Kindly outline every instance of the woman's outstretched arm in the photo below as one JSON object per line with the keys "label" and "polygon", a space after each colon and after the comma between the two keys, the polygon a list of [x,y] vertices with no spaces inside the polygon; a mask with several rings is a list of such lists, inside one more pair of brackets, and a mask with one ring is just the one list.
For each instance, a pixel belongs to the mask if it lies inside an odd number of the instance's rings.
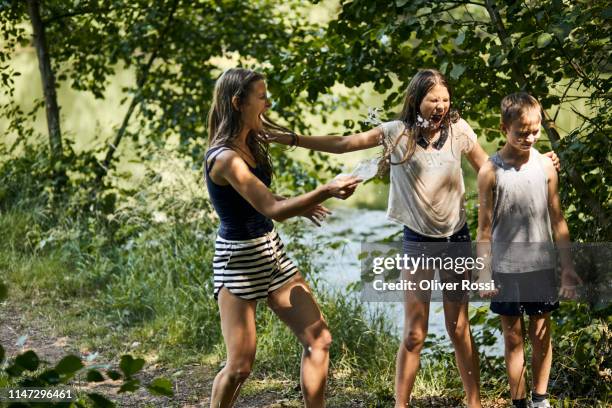
{"label": "woman's outstretched arm", "polygon": [[338,154],[376,147],[381,144],[383,133],[382,128],[376,127],[367,131],[347,136],[313,136],[291,135],[285,134],[268,136],[268,141],[275,142],[287,145],[296,145],[308,149],[330,153]]}

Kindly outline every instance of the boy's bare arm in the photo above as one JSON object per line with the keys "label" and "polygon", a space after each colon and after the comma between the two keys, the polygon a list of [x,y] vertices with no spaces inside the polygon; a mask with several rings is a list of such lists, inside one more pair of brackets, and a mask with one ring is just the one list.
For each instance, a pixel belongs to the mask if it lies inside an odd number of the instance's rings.
{"label": "boy's bare arm", "polygon": [[569,243],[570,240],[568,227],[563,215],[558,190],[558,176],[552,163],[549,159],[544,158],[542,161],[548,180],[548,207],[551,220],[551,224],[554,241],[561,244],[564,243]]}
{"label": "boy's bare arm", "polygon": [[569,228],[563,214],[558,189],[558,176],[555,168],[553,164],[550,160],[543,158],[543,164],[548,180],[548,206],[553,237],[559,251],[562,271],[561,272],[561,287],[560,294],[565,297],[572,298],[576,296],[575,287],[581,281],[575,271],[571,257]]}
{"label": "boy's bare arm", "polygon": [[[491,162],[487,161],[481,168],[478,174],[479,206],[478,217],[477,257],[484,259],[484,268],[479,272],[478,282],[486,282],[490,281],[492,277],[491,266],[491,242],[493,207],[493,190],[495,183],[495,170],[494,166]],[[480,291],[480,295],[484,297],[493,296],[497,291]]]}

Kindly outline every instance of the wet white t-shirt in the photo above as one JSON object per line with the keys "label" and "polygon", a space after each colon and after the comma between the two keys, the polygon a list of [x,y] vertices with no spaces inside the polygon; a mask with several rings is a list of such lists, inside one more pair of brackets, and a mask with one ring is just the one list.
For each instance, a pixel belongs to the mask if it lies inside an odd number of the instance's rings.
{"label": "wet white t-shirt", "polygon": [[[447,140],[439,151],[430,147],[427,151],[417,144],[413,156],[402,165],[390,165],[390,191],[387,216],[390,220],[406,226],[420,234],[431,237],[449,237],[462,228],[466,221],[464,202],[465,189],[461,167],[461,155],[470,152],[476,143],[476,134],[465,120],[460,119],[452,125]],[[406,125],[401,121],[391,121],[381,125],[388,146],[396,146],[391,155],[391,163],[401,162],[406,152],[407,135],[402,135]]]}

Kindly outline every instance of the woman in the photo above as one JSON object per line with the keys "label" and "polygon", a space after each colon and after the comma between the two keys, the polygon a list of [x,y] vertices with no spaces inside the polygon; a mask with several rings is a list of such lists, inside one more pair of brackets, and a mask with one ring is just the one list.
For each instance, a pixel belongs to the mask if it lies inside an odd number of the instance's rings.
{"label": "woman", "polygon": [[[404,226],[403,244],[404,251],[415,256],[419,256],[428,243],[451,242],[469,244],[470,238],[464,207],[464,186],[460,158],[464,154],[477,173],[488,158],[470,126],[451,108],[451,90],[444,76],[436,70],[427,69],[417,72],[408,86],[399,120],[385,123],[368,131],[348,136],[292,137],[280,134],[271,136],[268,140],[331,153],[344,153],[384,145],[382,168],[391,166],[389,203],[387,217]],[[419,367],[421,353],[427,333],[431,294],[405,291],[405,319],[403,340],[398,351],[396,363],[396,407],[407,407]],[[472,408],[480,407],[479,372],[478,356],[469,327],[467,292],[457,291],[445,291],[443,300],[446,328],[454,347],[456,360],[465,391],[468,406]],[[403,275],[408,279],[433,279],[433,270],[421,270],[413,275]],[[453,273],[441,275],[442,280],[454,282],[469,278],[469,274]]]}
{"label": "woman", "polygon": [[269,306],[294,333],[304,347],[301,365],[301,385],[306,407],[324,407],[324,395],[329,359],[328,352],[331,340],[330,332],[308,285],[283,250],[283,244],[274,229],[272,220],[281,221],[296,216],[305,216],[317,223],[328,215],[330,211],[318,204],[331,197],[345,199],[353,193],[360,180],[354,177],[336,179],[308,193],[288,199],[273,194],[269,189],[272,176],[272,168],[266,146],[261,137],[275,133],[290,134],[290,132],[272,123],[264,115],[270,105],[263,75],[252,71],[238,68],[225,71],[217,81],[209,117],[210,147],[206,155],[206,180],[210,198],[221,220],[221,224],[215,246],[214,267],[214,290],[219,306],[222,332],[227,350],[226,364],[214,380],[210,407],[231,407],[236,400],[240,387],[249,375],[254,360],[256,345],[255,312],[257,299],[266,299]]}

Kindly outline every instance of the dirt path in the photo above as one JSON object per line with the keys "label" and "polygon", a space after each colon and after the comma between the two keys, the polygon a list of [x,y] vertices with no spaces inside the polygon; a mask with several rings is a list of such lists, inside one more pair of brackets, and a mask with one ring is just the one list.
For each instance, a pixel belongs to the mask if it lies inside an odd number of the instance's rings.
{"label": "dirt path", "polygon": [[[65,354],[74,354],[82,358],[86,365],[99,364],[118,364],[119,356],[101,352],[94,357],[95,350],[79,349],[77,339],[56,336],[62,331],[52,325],[52,320],[32,313],[10,301],[0,304],[0,341],[7,353],[7,357],[11,358],[26,350],[34,350],[40,358],[51,366],[58,362]],[[142,372],[136,375],[144,384],[159,376],[170,379],[174,385],[174,398],[151,396],[144,388],[134,393],[117,394],[120,382],[109,380],[91,385],[76,381],[72,386],[83,387],[86,392],[97,392],[116,402],[118,407],[210,407],[210,390],[216,369],[198,364],[184,366],[179,369],[174,369],[156,364],[146,364]],[[274,390],[268,390],[242,393],[236,405],[237,408],[278,408],[301,407],[302,401],[295,396],[296,392],[287,392],[298,384],[282,384]],[[419,408],[452,408],[461,406],[460,401],[439,397],[414,398],[412,406]],[[354,400],[347,403],[328,403],[329,408],[359,408],[369,406],[362,401]],[[483,405],[487,408],[499,408],[507,406],[504,400],[488,401]],[[388,404],[376,405],[381,408]],[[265,383],[265,379],[258,382]]]}
{"label": "dirt path", "polygon": [[[67,337],[59,337],[55,334],[61,331],[52,326],[51,321],[43,316],[35,316],[10,302],[0,303],[0,342],[3,346],[9,359],[26,350],[34,350],[41,360],[52,366],[67,354],[75,354],[83,359],[86,365],[118,363],[118,356],[109,356],[102,354],[92,356],[95,351],[79,349],[77,340]],[[72,386],[83,387],[88,392],[97,392],[116,402],[118,407],[208,407],[210,403],[210,390],[215,373],[211,367],[196,364],[174,369],[154,364],[146,364],[142,372],[136,375],[144,384],[159,376],[170,379],[174,385],[174,398],[151,396],[144,388],[132,393],[117,394],[121,382],[109,380],[89,386],[80,382],[75,382]],[[261,407],[274,408],[299,406],[299,401],[291,401],[271,391],[266,391],[256,395],[241,396],[237,407],[252,408]],[[90,361],[87,358],[96,357]]]}

